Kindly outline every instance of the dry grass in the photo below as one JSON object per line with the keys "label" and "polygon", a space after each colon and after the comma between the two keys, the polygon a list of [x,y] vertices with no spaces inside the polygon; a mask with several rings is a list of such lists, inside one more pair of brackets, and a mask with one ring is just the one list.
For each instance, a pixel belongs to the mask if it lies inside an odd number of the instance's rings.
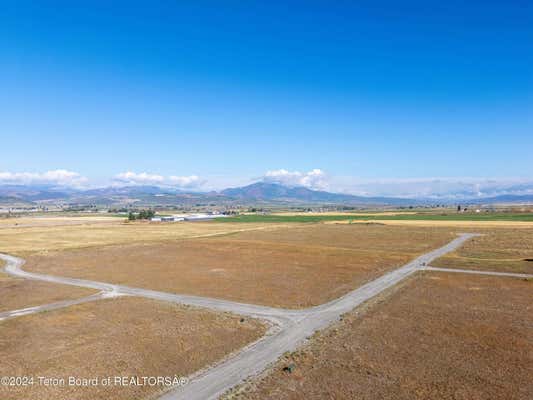
{"label": "dry grass", "polygon": [[230,236],[156,243],[109,246],[31,255],[27,257],[26,269],[33,271],[110,282],[171,292],[191,294],[280,307],[297,308],[320,304],[338,297],[370,280],[404,264],[417,255],[445,244],[454,237],[452,231],[439,229],[392,227],[377,225],[360,225],[340,226],[317,224],[257,231],[241,232]]}
{"label": "dry grass", "polygon": [[0,229],[31,227],[62,226],[69,225],[83,225],[97,223],[119,223],[125,220],[115,217],[104,216],[98,215],[93,216],[45,216],[47,217],[39,216],[29,216],[5,218],[0,218]]}
{"label": "dry grass", "polygon": [[0,272],[0,312],[13,310],[35,306],[64,300],[80,298],[86,296],[96,293],[94,290],[36,281],[12,277]]}
{"label": "dry grass", "polygon": [[420,254],[435,248],[441,246],[456,237],[456,230],[445,228],[426,228],[403,226],[389,226],[379,223],[370,223],[339,225],[321,223],[317,224],[309,224],[291,225],[267,231],[254,231],[231,234],[231,239],[238,240],[247,240],[256,242],[279,243],[291,244],[315,248],[329,247],[356,250],[362,250],[370,252],[389,252],[409,255]]}
{"label": "dry grass", "polygon": [[[115,376],[185,376],[223,358],[228,354],[257,339],[265,333],[265,327],[256,321],[247,319],[241,323],[237,316],[184,307],[138,298],[121,298],[74,306],[67,309],[18,318],[0,323],[0,376],[38,376],[64,378],[71,376],[89,378]],[[118,399],[144,398],[159,391],[161,387],[132,386],[126,387],[48,387],[35,385],[27,388],[0,386],[0,399],[5,400],[25,399],[29,400]]]}
{"label": "dry grass", "polygon": [[[276,364],[270,372],[232,392],[227,398],[250,399],[451,399],[463,400],[480,399],[533,399],[533,337],[532,282],[509,278],[501,278],[453,274],[427,273],[408,282],[390,297],[368,303],[366,312],[360,309],[345,316],[343,320],[323,333],[315,335],[309,344],[301,350],[286,356]],[[293,373],[283,372],[283,367],[292,364],[296,365]]]}
{"label": "dry grass", "polygon": [[[466,243],[458,250],[434,261],[432,264],[439,267],[511,272],[533,274],[533,229],[499,229],[497,230],[483,230],[484,235],[479,237],[474,238]],[[532,261],[524,261],[527,259],[532,259]]]}
{"label": "dry grass", "polygon": [[246,226],[236,223],[216,224],[208,222],[182,223],[171,223],[167,224],[153,223],[128,223],[115,219],[111,222],[92,221],[89,217],[87,223],[66,224],[46,226],[32,226],[0,229],[0,252],[18,255],[24,255],[29,253],[38,252],[125,243],[144,243],[152,241],[181,239],[195,237],[202,237],[216,235],[222,235],[234,232],[258,229],[275,229],[277,225],[269,226],[258,224],[246,224]]}

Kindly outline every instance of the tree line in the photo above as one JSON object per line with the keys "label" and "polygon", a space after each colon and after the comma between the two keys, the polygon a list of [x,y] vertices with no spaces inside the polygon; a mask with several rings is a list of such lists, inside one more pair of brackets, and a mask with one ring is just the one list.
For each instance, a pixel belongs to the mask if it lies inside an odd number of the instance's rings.
{"label": "tree line", "polygon": [[143,210],[145,209],[141,210],[137,213],[130,211],[128,215],[128,220],[132,221],[135,220],[148,220],[154,217],[155,216],[155,212],[154,211],[149,209],[145,210]]}

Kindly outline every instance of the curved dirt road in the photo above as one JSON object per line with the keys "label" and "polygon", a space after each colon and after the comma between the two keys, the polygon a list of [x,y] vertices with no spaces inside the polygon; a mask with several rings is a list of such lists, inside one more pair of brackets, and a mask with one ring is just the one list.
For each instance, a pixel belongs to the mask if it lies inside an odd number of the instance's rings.
{"label": "curved dirt road", "polygon": [[161,400],[174,400],[179,399],[196,400],[215,399],[232,387],[240,383],[245,379],[261,372],[269,365],[275,361],[285,352],[294,350],[316,331],[325,328],[345,313],[399,282],[416,271],[423,269],[434,259],[456,249],[475,234],[463,234],[444,246],[421,256],[400,268],[388,273],[337,299],[321,305],[301,310],[288,310],[187,295],[181,295],[86,280],[59,277],[27,272],[21,269],[24,260],[8,255],[0,255],[7,263],[4,269],[7,274],[25,278],[97,289],[115,295],[130,295],[202,307],[244,315],[269,321],[273,326],[264,337],[248,346],[229,359],[194,375],[186,386],[173,389],[160,397]]}

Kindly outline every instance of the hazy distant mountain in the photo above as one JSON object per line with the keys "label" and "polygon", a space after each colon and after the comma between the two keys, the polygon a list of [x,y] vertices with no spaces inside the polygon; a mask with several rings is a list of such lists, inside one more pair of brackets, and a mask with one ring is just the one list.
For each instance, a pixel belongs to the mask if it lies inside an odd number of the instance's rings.
{"label": "hazy distant mountain", "polygon": [[502,195],[485,198],[455,199],[411,199],[388,197],[369,197],[312,190],[301,186],[293,187],[275,183],[259,182],[242,187],[230,188],[217,192],[202,193],[198,192],[187,192],[171,187],[147,186],[127,186],[119,187],[115,186],[85,190],[78,190],[70,188],[36,185],[0,185],[0,204],[5,205],[14,204],[35,205],[48,203],[52,204],[113,206],[124,205],[147,206],[177,206],[239,204],[246,205],[262,204],[267,205],[329,205],[366,206],[380,205],[403,206],[430,204],[451,204],[458,203],[471,204],[518,203],[533,203],[533,195]]}
{"label": "hazy distant mountain", "polygon": [[388,205],[392,204],[397,205],[418,203],[415,200],[379,197],[368,197],[311,190],[304,187],[289,187],[274,183],[259,182],[243,187],[226,189],[220,192],[226,196],[248,201],[255,200],[266,201],[289,202],[324,204],[368,205]]}
{"label": "hazy distant mountain", "polygon": [[222,196],[215,193],[203,193],[187,192],[171,187],[145,186],[126,186],[122,187],[110,187],[86,190],[75,194],[71,197],[71,202],[78,204],[88,203],[100,205],[116,205],[133,204],[137,206],[160,206],[183,205],[189,205],[218,202]]}
{"label": "hazy distant mountain", "polygon": [[533,203],[533,194],[520,195],[504,194],[506,195],[501,195],[476,199],[471,199],[467,201],[471,203],[488,204],[510,204],[514,203],[516,204],[529,203]]}
{"label": "hazy distant mountain", "polygon": [[68,198],[73,191],[71,189],[42,185],[0,185],[0,197],[17,199],[17,200],[25,202],[32,202],[44,200],[55,200]]}
{"label": "hazy distant mountain", "polygon": [[152,195],[169,193],[175,193],[179,191],[172,188],[170,189],[157,186],[110,186],[112,187],[107,187],[85,190],[79,193],[88,196],[102,196],[106,197],[121,196],[144,195]]}

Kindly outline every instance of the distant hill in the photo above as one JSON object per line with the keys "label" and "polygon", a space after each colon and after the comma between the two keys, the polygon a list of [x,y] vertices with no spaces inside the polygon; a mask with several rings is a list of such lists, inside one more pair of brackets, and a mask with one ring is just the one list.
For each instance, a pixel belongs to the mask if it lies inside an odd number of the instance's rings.
{"label": "distant hill", "polygon": [[255,200],[265,201],[288,202],[328,204],[367,205],[397,205],[414,204],[418,203],[416,200],[381,197],[366,197],[312,190],[304,187],[290,187],[274,183],[259,182],[244,187],[224,189],[221,193],[226,196],[238,199],[250,201]]}
{"label": "distant hill", "polygon": [[39,185],[0,185],[0,203],[4,206],[11,204],[27,205],[60,204],[81,206],[94,205],[106,207],[123,205],[148,206],[165,206],[180,205],[184,206],[237,204],[246,205],[336,205],[359,206],[415,206],[429,204],[460,204],[533,203],[533,195],[503,195],[485,198],[445,199],[412,199],[388,197],[367,197],[313,190],[299,186],[286,186],[276,183],[258,182],[246,186],[226,189],[219,192],[189,192],[170,187],[148,186],[126,186],[120,187],[114,186],[85,190],[78,190],[70,188]]}
{"label": "distant hill", "polygon": [[71,202],[78,204],[88,203],[108,206],[115,205],[134,204],[137,206],[160,206],[187,205],[220,203],[224,200],[223,196],[213,192],[209,193],[187,192],[171,187],[145,186],[127,186],[123,187],[110,187],[87,190],[79,192],[70,197]]}
{"label": "distant hill", "polygon": [[43,200],[54,200],[68,198],[73,191],[69,189],[57,188],[52,186],[38,185],[0,185],[0,197],[16,199],[25,202],[33,202]]}
{"label": "distant hill", "polygon": [[170,189],[157,186],[148,186],[115,186],[107,187],[85,190],[79,193],[88,196],[105,196],[103,197],[121,196],[142,195],[146,195],[167,194],[179,192],[178,190],[172,188]]}
{"label": "distant hill", "polygon": [[469,200],[468,202],[472,203],[481,204],[512,204],[533,203],[533,194],[529,195],[517,195],[505,194],[507,195],[502,195]]}

